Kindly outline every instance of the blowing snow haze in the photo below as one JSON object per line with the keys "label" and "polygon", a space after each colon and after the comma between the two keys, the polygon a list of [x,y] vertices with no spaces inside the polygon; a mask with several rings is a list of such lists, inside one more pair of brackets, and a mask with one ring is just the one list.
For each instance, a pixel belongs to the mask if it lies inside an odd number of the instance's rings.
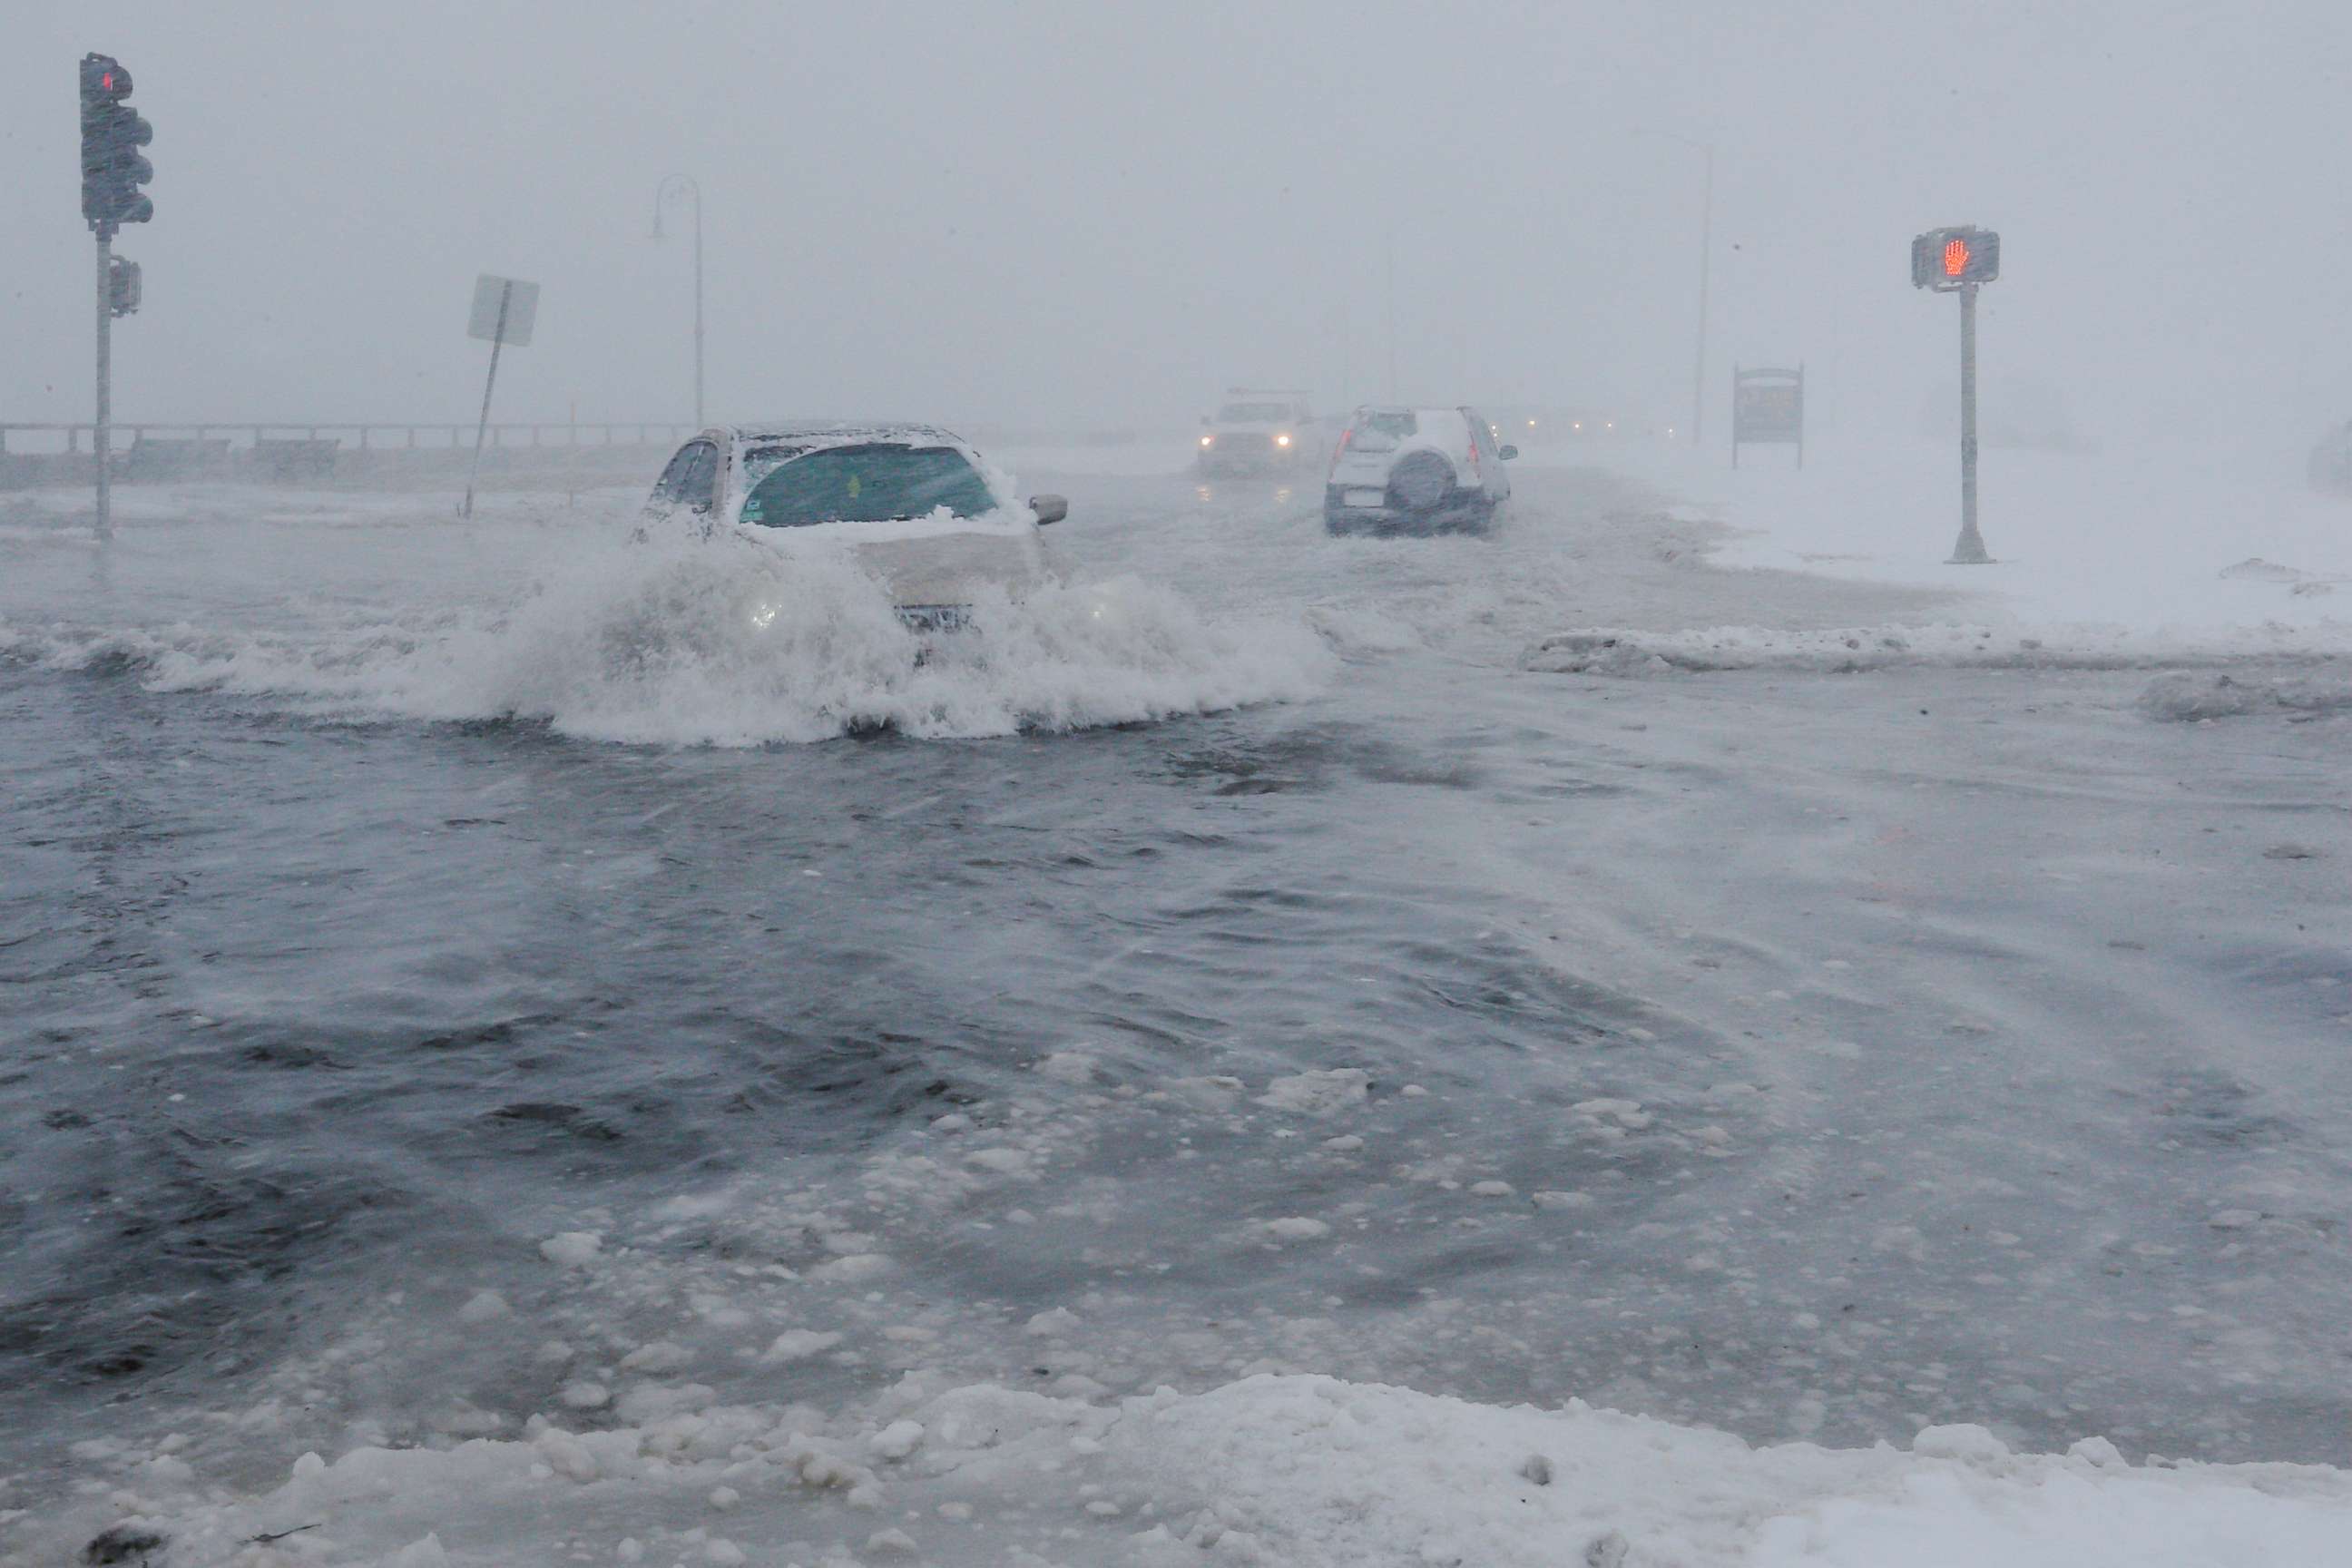
{"label": "blowing snow haze", "polygon": [[2352,297],[2340,284],[2352,10],[2327,4],[711,4],[14,5],[0,26],[0,1568],[2341,1568],[2352,1551]]}
{"label": "blowing snow haze", "polygon": [[1734,363],[1809,362],[1825,439],[1911,438],[1948,358],[1949,321],[1905,286],[1904,246],[1920,227],[1974,221],[2010,236],[2008,277],[1986,307],[1989,366],[2056,388],[2092,438],[2193,426],[2206,438],[2293,447],[2352,409],[2339,159],[2352,36],[2333,4],[1834,5],[1196,5],[254,6],[20,5],[0,74],[10,121],[0,152],[10,418],[87,418],[86,322],[68,308],[88,268],[75,205],[71,60],[95,47],[125,60],[156,133],[156,220],[123,244],[147,268],[147,309],[118,347],[122,417],[459,420],[471,414],[478,365],[456,326],[478,271],[537,279],[546,290],[540,340],[507,370],[506,417],[675,418],[690,405],[688,247],[646,237],[656,181],[692,173],[709,198],[710,402],[715,415],[902,414],[1088,426],[1192,418],[1227,384],[1311,384],[1327,405],[1384,392],[1387,247],[1393,237],[1399,391],[1466,388],[1492,402],[1628,409],[1658,425],[1686,421],[1703,161],[1675,136],[1717,147],[1710,399]]}

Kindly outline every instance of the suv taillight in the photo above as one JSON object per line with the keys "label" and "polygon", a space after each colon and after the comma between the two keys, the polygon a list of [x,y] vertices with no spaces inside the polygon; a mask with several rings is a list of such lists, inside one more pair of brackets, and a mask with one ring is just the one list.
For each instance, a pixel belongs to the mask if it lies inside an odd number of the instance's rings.
{"label": "suv taillight", "polygon": [[1353,434],[1352,426],[1344,428],[1335,449],[1331,462],[1331,473],[1335,476],[1338,463],[1348,448]]}

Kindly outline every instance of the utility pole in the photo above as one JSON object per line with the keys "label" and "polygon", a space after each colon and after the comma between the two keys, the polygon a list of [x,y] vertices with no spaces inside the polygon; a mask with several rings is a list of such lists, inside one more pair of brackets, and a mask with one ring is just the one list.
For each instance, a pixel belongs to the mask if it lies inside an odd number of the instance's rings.
{"label": "utility pole", "polygon": [[661,222],[663,201],[674,195],[691,195],[694,206],[694,341],[695,419],[698,429],[705,425],[705,339],[703,235],[703,206],[698,181],[688,175],[673,174],[666,176],[657,185],[651,237],[657,240],[664,238]]}
{"label": "utility pole", "polygon": [[1396,342],[1394,241],[1393,228],[1386,234],[1386,320],[1387,340],[1387,394],[1389,402],[1394,404],[1398,399]]}
{"label": "utility pole", "polygon": [[1676,132],[1644,127],[1632,127],[1633,133],[1655,136],[1699,152],[1703,158],[1703,191],[1701,237],[1691,426],[1694,448],[1703,446],[1703,433],[1712,244],[1712,215],[1715,153],[1714,143]]}
{"label": "utility pole", "polygon": [[1694,448],[1702,447],[1707,340],[1707,322],[1710,285],[1712,205],[1714,164],[1714,146],[1710,143],[1697,143],[1703,153],[1705,165],[1697,315],[1697,338],[1695,359],[1692,426]]}

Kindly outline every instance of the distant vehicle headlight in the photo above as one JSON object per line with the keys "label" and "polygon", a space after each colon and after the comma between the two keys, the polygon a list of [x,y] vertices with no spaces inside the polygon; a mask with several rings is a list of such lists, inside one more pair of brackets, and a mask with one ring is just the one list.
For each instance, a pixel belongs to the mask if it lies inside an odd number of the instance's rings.
{"label": "distant vehicle headlight", "polygon": [[1287,434],[1277,434],[1275,438],[1276,444],[1279,447],[1288,447],[1292,441],[1292,437]]}
{"label": "distant vehicle headlight", "polygon": [[1204,435],[1200,437],[1200,445],[1205,447],[1213,445],[1214,437],[1210,435]]}

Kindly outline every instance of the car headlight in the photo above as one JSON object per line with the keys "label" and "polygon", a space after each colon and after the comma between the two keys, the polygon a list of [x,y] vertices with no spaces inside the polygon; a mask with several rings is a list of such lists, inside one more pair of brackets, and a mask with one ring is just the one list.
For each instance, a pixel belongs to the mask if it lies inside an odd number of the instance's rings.
{"label": "car headlight", "polygon": [[1210,435],[1204,435],[1200,437],[1200,445],[1205,447],[1213,445],[1213,437]]}
{"label": "car headlight", "polygon": [[1277,434],[1275,438],[1275,442],[1277,447],[1286,447],[1292,444],[1292,437],[1287,434]]}

